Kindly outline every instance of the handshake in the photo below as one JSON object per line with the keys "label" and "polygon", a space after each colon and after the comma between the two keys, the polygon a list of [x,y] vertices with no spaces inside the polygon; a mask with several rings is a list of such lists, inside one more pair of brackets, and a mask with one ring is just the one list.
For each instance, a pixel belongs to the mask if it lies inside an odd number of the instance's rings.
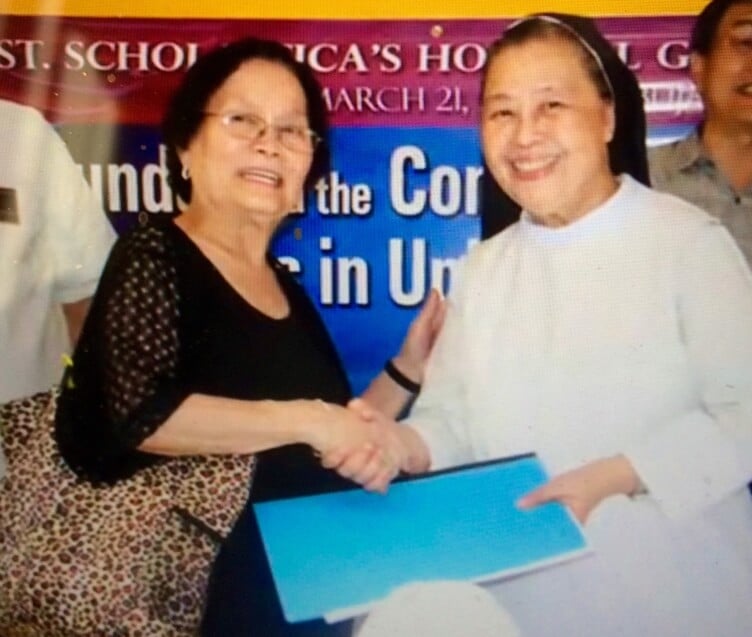
{"label": "handshake", "polygon": [[360,398],[355,398],[344,407],[319,401],[312,401],[315,414],[311,422],[308,441],[324,467],[334,470],[344,477],[360,485],[366,490],[385,493],[390,483],[400,472],[419,473],[427,470],[430,464],[429,451],[420,436],[410,427],[396,422],[376,409]]}

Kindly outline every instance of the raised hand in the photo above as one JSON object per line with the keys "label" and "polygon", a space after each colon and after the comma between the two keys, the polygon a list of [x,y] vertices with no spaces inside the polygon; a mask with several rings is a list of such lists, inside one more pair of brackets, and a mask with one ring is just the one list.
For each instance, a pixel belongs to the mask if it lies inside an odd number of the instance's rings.
{"label": "raised hand", "polygon": [[409,327],[399,352],[393,360],[396,367],[409,378],[417,383],[422,382],[426,362],[443,324],[446,306],[444,299],[438,290],[432,289],[419,314],[414,318]]}

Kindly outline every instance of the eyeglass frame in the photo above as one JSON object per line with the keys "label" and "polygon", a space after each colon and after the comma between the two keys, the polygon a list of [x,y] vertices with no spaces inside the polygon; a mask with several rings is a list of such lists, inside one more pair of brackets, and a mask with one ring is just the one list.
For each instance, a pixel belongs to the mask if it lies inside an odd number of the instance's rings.
{"label": "eyeglass frame", "polygon": [[[222,124],[228,131],[229,134],[237,139],[243,139],[249,141],[255,141],[262,137],[269,129],[273,130],[278,141],[286,148],[294,152],[308,152],[308,149],[304,149],[292,148],[283,141],[282,135],[283,129],[294,127],[291,125],[281,125],[272,123],[260,116],[250,112],[242,112],[232,111],[221,113],[222,112],[202,111],[202,116],[207,117],[217,117]],[[255,120],[261,124],[256,136],[246,136],[233,134],[230,127],[231,122],[230,118],[239,116]],[[308,127],[301,127],[308,135],[311,143],[309,152],[313,153],[324,140],[317,132]]]}

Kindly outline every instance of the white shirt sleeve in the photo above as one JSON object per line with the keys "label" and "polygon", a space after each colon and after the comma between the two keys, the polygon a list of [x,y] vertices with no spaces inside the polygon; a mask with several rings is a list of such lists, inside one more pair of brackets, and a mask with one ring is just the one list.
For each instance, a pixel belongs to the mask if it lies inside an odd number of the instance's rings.
{"label": "white shirt sleeve", "polygon": [[435,470],[464,463],[473,460],[465,406],[464,385],[461,381],[465,352],[463,348],[463,334],[466,326],[462,300],[462,274],[467,264],[463,261],[455,278],[452,291],[447,300],[447,310],[444,323],[427,365],[423,387],[405,423],[417,431],[428,447],[431,458],[431,469]]}
{"label": "white shirt sleeve", "polygon": [[668,515],[677,518],[691,515],[734,492],[745,488],[752,475],[752,275],[743,257],[726,230],[718,225],[704,227],[698,237],[679,261],[677,272],[677,300],[681,331],[689,363],[693,368],[701,403],[699,407],[657,427],[646,437],[624,451],[651,495]]}
{"label": "white shirt sleeve", "polygon": [[52,127],[40,117],[40,125],[47,129],[38,138],[40,142],[38,171],[39,199],[41,219],[42,244],[53,262],[53,298],[60,303],[74,302],[91,296],[95,291],[103,266],[115,239],[115,233],[94,193],[84,178],[80,168],[74,162],[65,144]]}

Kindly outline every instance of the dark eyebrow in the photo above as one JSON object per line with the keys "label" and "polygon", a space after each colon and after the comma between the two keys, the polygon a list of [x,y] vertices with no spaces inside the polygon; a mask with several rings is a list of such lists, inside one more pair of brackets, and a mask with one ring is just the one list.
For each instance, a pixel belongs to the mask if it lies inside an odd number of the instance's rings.
{"label": "dark eyebrow", "polygon": [[750,18],[744,17],[746,18],[741,18],[735,21],[731,26],[732,30],[734,28],[746,26],[752,26],[752,17],[748,17]]}

